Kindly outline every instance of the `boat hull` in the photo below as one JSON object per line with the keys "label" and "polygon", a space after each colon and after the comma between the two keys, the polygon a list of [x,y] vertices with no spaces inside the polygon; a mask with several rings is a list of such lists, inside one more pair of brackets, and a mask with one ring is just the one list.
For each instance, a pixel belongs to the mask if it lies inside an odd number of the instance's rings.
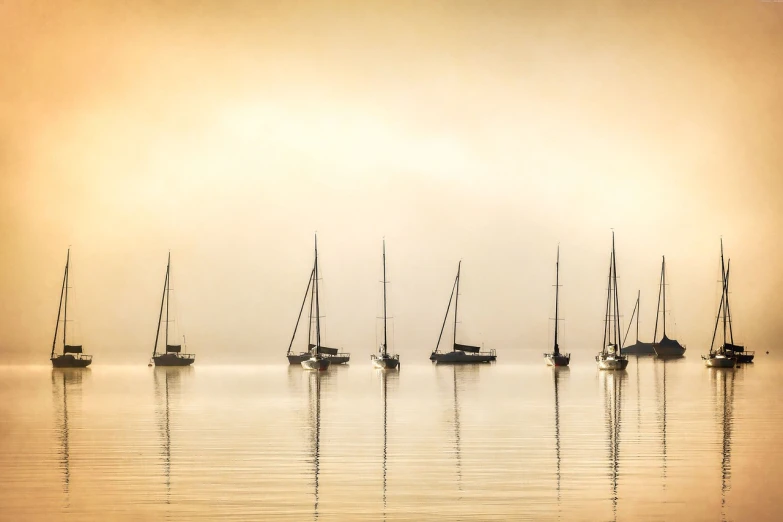
{"label": "boat hull", "polygon": [[372,363],[375,368],[384,369],[395,369],[399,367],[400,362],[398,357],[377,357],[373,356]]}
{"label": "boat hull", "polygon": [[608,370],[612,371],[625,370],[628,365],[628,359],[622,356],[606,357],[599,355],[596,359],[599,370]]}
{"label": "boat hull", "polygon": [[560,367],[564,366],[568,366],[570,361],[570,354],[559,354],[549,353],[545,355],[545,359],[548,366]]}
{"label": "boat hull", "polygon": [[454,351],[442,353],[438,352],[433,352],[430,357],[430,360],[438,364],[464,364],[487,363],[496,362],[496,355],[493,353],[468,353],[461,351]]}
{"label": "boat hull", "polygon": [[330,365],[330,360],[327,358],[312,358],[305,360],[301,362],[301,366],[305,369],[309,370],[322,371],[327,370]]}
{"label": "boat hull", "polygon": [[686,348],[682,346],[664,346],[656,344],[654,346],[655,355],[659,357],[680,357],[685,355]]}
{"label": "boat hull", "polygon": [[287,355],[288,362],[292,365],[301,365],[302,362],[311,358],[313,354],[307,353],[302,353],[297,355],[295,354],[291,354]]}
{"label": "boat hull", "polygon": [[754,354],[745,352],[746,353],[736,353],[735,356],[738,363],[752,363],[754,358]]}
{"label": "boat hull", "polygon": [[181,366],[188,366],[193,364],[196,358],[185,355],[163,354],[151,358],[156,366],[168,367]]}
{"label": "boat hull", "polygon": [[638,342],[633,345],[621,348],[621,355],[655,355],[656,353],[653,343]]}
{"label": "boat hull", "polygon": [[[310,359],[313,354],[305,352],[306,353],[295,354],[291,354],[287,355],[288,362],[292,365],[299,365],[303,362]],[[350,359],[350,354],[339,354],[334,356],[327,355],[323,355],[324,358],[329,359],[331,364],[347,364]]]}
{"label": "boat hull", "polygon": [[90,365],[92,361],[92,357],[78,357],[68,354],[51,357],[52,366],[55,368],[84,368]]}
{"label": "boat hull", "polygon": [[736,363],[736,358],[723,355],[717,355],[713,356],[702,356],[705,366],[713,368],[733,368]]}

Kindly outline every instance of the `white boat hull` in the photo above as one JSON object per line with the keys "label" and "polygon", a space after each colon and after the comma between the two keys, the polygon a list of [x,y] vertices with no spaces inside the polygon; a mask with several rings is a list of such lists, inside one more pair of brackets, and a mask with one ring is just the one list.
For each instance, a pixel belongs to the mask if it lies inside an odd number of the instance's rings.
{"label": "white boat hull", "polygon": [[596,359],[599,370],[625,370],[627,367],[629,362],[627,358],[623,356],[608,356],[598,355]]}
{"label": "white boat hull", "polygon": [[379,357],[373,356],[372,363],[375,368],[384,369],[395,369],[399,367],[400,362],[398,357]]}
{"label": "white boat hull", "polygon": [[301,362],[301,366],[305,369],[310,370],[322,371],[328,369],[331,361],[327,358],[313,357]]}
{"label": "white boat hull", "polygon": [[733,368],[736,363],[736,359],[732,357],[728,357],[724,355],[715,355],[713,356],[702,356],[705,362],[705,366],[713,368]]}
{"label": "white boat hull", "polygon": [[545,355],[545,359],[548,366],[560,367],[564,366],[568,366],[570,361],[570,354],[559,354],[549,353]]}
{"label": "white boat hull", "polygon": [[497,356],[493,353],[465,353],[467,352],[456,350],[458,351],[446,352],[442,353],[438,352],[433,352],[430,357],[430,360],[436,363],[445,364],[461,364],[484,363],[494,362]]}

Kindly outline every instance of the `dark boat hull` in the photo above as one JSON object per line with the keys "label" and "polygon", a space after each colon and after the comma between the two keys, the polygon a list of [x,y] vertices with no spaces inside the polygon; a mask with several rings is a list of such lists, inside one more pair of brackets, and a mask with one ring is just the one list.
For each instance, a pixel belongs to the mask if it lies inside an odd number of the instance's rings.
{"label": "dark boat hull", "polygon": [[51,361],[54,368],[84,368],[90,365],[92,361],[92,358],[78,357],[68,354],[51,357]]}
{"label": "dark boat hull", "polygon": [[194,357],[182,356],[167,354],[152,357],[155,366],[163,366],[167,367],[180,366],[188,366],[193,364],[195,359]]}
{"label": "dark boat hull", "polygon": [[372,361],[374,367],[381,369],[395,369],[399,367],[400,362],[398,357],[379,357],[373,356]]}
{"label": "dark boat hull", "polygon": [[622,355],[657,355],[653,343],[638,342],[626,347],[622,347],[620,351]]}
{"label": "dark boat hull", "polygon": [[568,366],[570,362],[570,354],[561,354],[548,353],[544,355],[548,366],[561,367]]}
{"label": "dark boat hull", "polygon": [[754,354],[749,353],[745,352],[746,353],[735,353],[735,357],[736,357],[738,363],[752,363],[754,358]]}
{"label": "dark boat hull", "polygon": [[430,360],[438,364],[464,364],[487,363],[496,362],[496,355],[493,353],[467,353],[463,351],[453,351],[451,352],[433,352],[430,357]]}
{"label": "dark boat hull", "polygon": [[[312,356],[312,354],[308,352],[297,354],[288,354],[287,357],[289,364],[294,365],[301,365],[302,362],[309,360]],[[322,355],[324,358],[329,359],[330,364],[349,364],[350,354],[341,354],[335,355]]]}

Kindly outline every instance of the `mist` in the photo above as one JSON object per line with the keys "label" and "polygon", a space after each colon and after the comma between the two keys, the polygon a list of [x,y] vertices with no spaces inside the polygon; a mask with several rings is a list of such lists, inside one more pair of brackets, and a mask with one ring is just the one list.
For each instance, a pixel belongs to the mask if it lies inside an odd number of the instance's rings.
{"label": "mist", "polygon": [[[783,300],[780,199],[783,194],[783,8],[764,2],[360,2],[308,3],[286,2],[11,2],[0,4],[0,246],[0,349],[5,363],[43,364],[51,345],[66,252],[70,245],[74,332],[97,363],[144,363],[151,355],[169,250],[178,327],[200,363],[283,363],[313,260],[313,238],[318,233],[324,343],[351,352],[357,365],[377,348],[381,312],[381,243],[386,238],[392,347],[406,361],[425,361],[437,340],[458,263],[461,259],[460,341],[496,349],[500,361],[541,357],[553,340],[555,252],[560,244],[562,348],[579,358],[591,358],[600,350],[612,229],[616,235],[620,301],[626,329],[638,290],[642,295],[642,340],[652,340],[661,256],[666,255],[671,333],[695,354],[707,352],[720,296],[720,237],[730,262],[735,339],[758,351],[772,350],[783,333],[779,318]],[[294,350],[307,343],[299,334]]]}

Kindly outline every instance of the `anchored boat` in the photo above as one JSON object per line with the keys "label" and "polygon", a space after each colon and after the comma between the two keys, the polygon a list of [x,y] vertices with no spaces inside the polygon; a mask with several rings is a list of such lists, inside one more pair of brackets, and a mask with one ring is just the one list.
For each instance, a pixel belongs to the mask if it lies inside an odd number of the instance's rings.
{"label": "anchored boat", "polygon": [[[195,358],[195,354],[183,353],[183,344],[169,344],[169,323],[171,322],[169,318],[170,286],[171,273],[170,266],[170,254],[169,252],[167,263],[166,272],[159,316],[159,320],[156,332],[155,344],[153,349],[152,360],[155,366],[188,366],[194,363]],[[163,318],[164,304],[166,313],[165,328],[165,351],[158,354],[157,349],[162,319]]]}
{"label": "anchored boat", "polygon": [[[659,291],[659,299],[658,308],[656,314],[656,323],[653,346],[658,357],[679,357],[683,356],[686,350],[685,346],[680,344],[677,340],[667,337],[666,332],[666,289],[665,266],[665,256],[662,257],[661,275]],[[661,340],[656,343],[659,314],[662,318],[663,331]],[[661,310],[661,299],[662,298],[663,307]]]}
{"label": "anchored boat", "polygon": [[548,365],[557,367],[562,366],[568,366],[570,359],[570,353],[561,353],[559,348],[558,339],[558,333],[559,319],[558,315],[559,295],[559,246],[558,244],[556,266],[556,297],[555,320],[554,345],[553,351],[550,353],[545,353],[544,356]]}
{"label": "anchored boat", "polygon": [[[50,357],[53,367],[58,368],[84,368],[90,365],[92,361],[92,355],[83,354],[83,345],[68,345],[67,340],[69,272],[70,256],[70,249],[68,249],[60,300],[52,347]],[[63,314],[63,349],[62,354],[56,354],[55,352],[61,313]]]}
{"label": "anchored boat", "polygon": [[[458,271],[455,280],[444,320],[435,350],[431,353],[430,360],[436,363],[450,363],[454,364],[495,362],[496,358],[496,353],[494,349],[487,352],[482,352],[480,347],[456,343],[457,335],[457,327],[459,286],[461,266],[461,260],[458,266]],[[451,306],[452,300],[454,301],[454,322],[452,350],[447,352],[440,352],[439,347],[440,343]]]}
{"label": "anchored boat", "polygon": [[386,268],[385,239],[383,242],[383,344],[379,347],[379,351],[378,355],[373,354],[371,358],[374,367],[384,369],[394,369],[399,367],[400,362],[397,354],[389,355],[387,348],[387,313],[386,286],[387,282],[386,277]]}
{"label": "anchored boat", "polygon": [[624,370],[628,364],[628,358],[621,353],[622,348],[620,335],[619,312],[616,265],[614,231],[612,237],[612,249],[610,259],[606,308],[605,313],[605,323],[603,347],[601,352],[595,357],[599,370]]}
{"label": "anchored boat", "polygon": [[[348,363],[351,354],[339,353],[338,349],[325,347],[321,343],[320,315],[319,274],[317,239],[316,235],[314,246],[314,262],[300,309],[287,353],[289,364],[300,364],[304,369],[325,370],[332,364]],[[310,297],[308,336],[307,350],[298,354],[292,353],[292,349],[305,304]],[[313,324],[315,324],[315,332],[313,332]]]}
{"label": "anchored boat", "polygon": [[[739,347],[734,344],[729,313],[728,290],[730,267],[730,259],[727,267],[724,261],[722,238],[721,240],[721,263],[722,293],[717,315],[709,353],[701,356],[707,367],[722,368],[733,368],[737,361],[735,348],[741,348],[744,352],[744,347]],[[714,348],[717,331],[722,317],[723,328],[723,343],[716,349]]]}

